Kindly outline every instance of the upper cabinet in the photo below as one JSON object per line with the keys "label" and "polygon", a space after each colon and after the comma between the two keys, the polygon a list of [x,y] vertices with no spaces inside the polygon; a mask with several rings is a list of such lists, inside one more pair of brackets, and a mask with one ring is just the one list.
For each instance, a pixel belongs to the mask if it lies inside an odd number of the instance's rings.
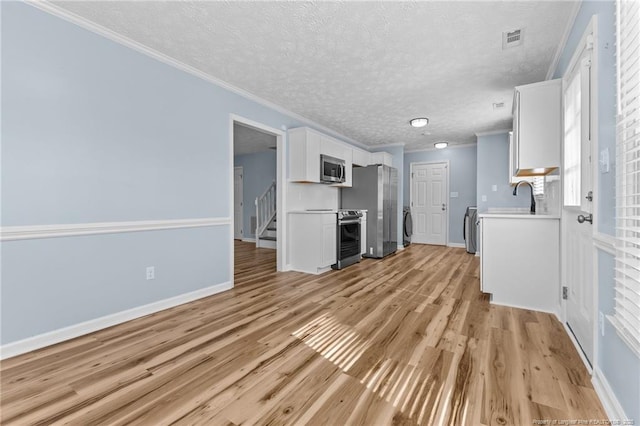
{"label": "upper cabinet", "polygon": [[561,94],[561,80],[557,79],[515,87],[513,110],[513,137],[511,146],[512,176],[536,176],[548,174],[560,167],[562,127]]}
{"label": "upper cabinet", "polygon": [[385,165],[391,167],[393,166],[393,157],[390,153],[384,152],[373,152],[375,153],[371,153],[371,157],[370,164],[380,164]]}
{"label": "upper cabinet", "polygon": [[352,150],[352,162],[354,166],[358,166],[365,167],[371,164],[371,153],[362,149],[354,147]]}
{"label": "upper cabinet", "polygon": [[321,154],[327,155],[345,161],[345,182],[330,185],[340,187],[352,187],[352,147],[348,145],[314,130],[304,127],[291,129],[288,131],[289,151],[289,180],[295,182],[320,183],[320,158]]}

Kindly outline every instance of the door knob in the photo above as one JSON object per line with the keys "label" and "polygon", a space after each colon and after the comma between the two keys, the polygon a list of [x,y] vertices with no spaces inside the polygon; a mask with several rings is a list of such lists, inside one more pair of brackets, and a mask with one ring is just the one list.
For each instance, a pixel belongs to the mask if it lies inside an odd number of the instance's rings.
{"label": "door knob", "polygon": [[442,205],[442,211],[445,211],[446,210],[446,206],[444,202]]}
{"label": "door knob", "polygon": [[593,222],[593,218],[592,214],[589,214],[585,216],[583,215],[578,215],[577,220],[580,223],[588,222],[592,224]]}

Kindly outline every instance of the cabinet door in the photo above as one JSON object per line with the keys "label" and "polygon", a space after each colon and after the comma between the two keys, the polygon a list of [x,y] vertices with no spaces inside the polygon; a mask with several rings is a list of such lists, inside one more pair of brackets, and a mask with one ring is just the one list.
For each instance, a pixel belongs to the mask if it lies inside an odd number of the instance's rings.
{"label": "cabinet door", "polygon": [[352,153],[352,161],[353,165],[355,165],[365,167],[369,165],[370,161],[370,153],[364,150],[356,148],[353,148]]}
{"label": "cabinet door", "polygon": [[[331,223],[324,223],[322,229],[322,263],[321,267],[324,267],[332,265],[336,263],[337,244],[336,225],[335,221]],[[329,216],[334,216],[330,215],[326,215]]]}
{"label": "cabinet door", "polygon": [[292,129],[289,133],[289,180],[297,182],[309,182],[320,183],[320,135],[316,133],[308,131],[307,129]]}

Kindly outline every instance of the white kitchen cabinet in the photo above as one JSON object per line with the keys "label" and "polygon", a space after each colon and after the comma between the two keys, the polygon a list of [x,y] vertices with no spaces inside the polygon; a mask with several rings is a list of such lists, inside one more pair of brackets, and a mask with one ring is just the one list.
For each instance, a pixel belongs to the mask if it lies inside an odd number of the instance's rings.
{"label": "white kitchen cabinet", "polygon": [[480,270],[481,290],[486,293],[491,293],[491,302],[497,304],[555,313],[560,305],[559,218],[553,217],[523,215],[519,217],[493,217],[489,214],[480,215],[481,265]]}
{"label": "white kitchen cabinet", "polygon": [[393,157],[390,153],[384,152],[375,152],[371,154],[370,164],[373,165],[380,164],[390,166],[388,167],[393,167]]}
{"label": "white kitchen cabinet", "polygon": [[289,212],[290,258],[291,268],[297,271],[314,274],[318,274],[329,270],[331,266],[336,263],[337,241],[337,214],[333,212]]}
{"label": "white kitchen cabinet", "polygon": [[365,167],[370,164],[371,157],[371,153],[359,148],[352,148],[352,161],[353,165],[358,166]]}
{"label": "white kitchen cabinet", "polygon": [[526,181],[532,183],[535,177],[516,176],[517,165],[516,162],[517,155],[516,154],[516,149],[513,136],[513,132],[509,132],[509,183],[513,185],[521,181]]}
{"label": "white kitchen cabinet", "polygon": [[289,152],[289,180],[293,182],[320,183],[320,155],[324,154],[345,161],[345,182],[338,184],[332,184],[332,186],[343,187],[352,187],[352,146],[342,142],[309,128],[302,127],[288,130]]}
{"label": "white kitchen cabinet", "polygon": [[302,182],[320,183],[320,162],[321,134],[313,131],[307,128],[297,128],[288,130],[289,154],[289,181]]}
{"label": "white kitchen cabinet", "polygon": [[515,87],[513,109],[513,143],[512,158],[515,176],[531,176],[547,174],[560,167],[562,130],[561,89],[561,80],[557,79]]}

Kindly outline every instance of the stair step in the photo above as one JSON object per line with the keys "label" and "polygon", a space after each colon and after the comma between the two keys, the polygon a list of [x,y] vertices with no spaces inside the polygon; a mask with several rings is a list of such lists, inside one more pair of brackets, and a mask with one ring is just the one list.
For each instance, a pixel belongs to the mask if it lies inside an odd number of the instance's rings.
{"label": "stair step", "polygon": [[275,227],[267,227],[266,230],[272,231],[276,231],[278,229]]}
{"label": "stair step", "polygon": [[262,240],[272,241],[276,241],[276,237],[267,236],[263,236],[259,238]]}

